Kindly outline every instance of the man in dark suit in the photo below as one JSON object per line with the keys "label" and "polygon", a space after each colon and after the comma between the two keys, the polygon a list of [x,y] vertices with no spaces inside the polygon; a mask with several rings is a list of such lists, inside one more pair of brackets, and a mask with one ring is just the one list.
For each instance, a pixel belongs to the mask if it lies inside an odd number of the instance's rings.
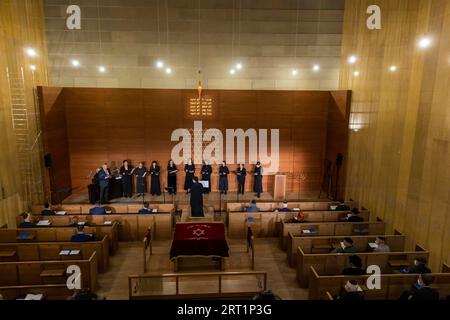
{"label": "man in dark suit", "polygon": [[92,215],[102,215],[106,214],[106,212],[105,208],[101,206],[100,202],[96,202],[95,207],[94,207],[89,210],[89,214]]}
{"label": "man in dark suit", "polygon": [[191,211],[191,216],[194,217],[202,217],[204,216],[203,207],[203,188],[202,184],[199,183],[199,181],[198,177],[194,177],[193,179],[193,183],[191,189],[190,201]]}
{"label": "man in dark suit", "polygon": [[84,233],[84,226],[80,225],[78,226],[77,227],[77,234],[72,236],[70,240],[72,242],[84,242],[93,241],[93,239],[91,236]]}
{"label": "man in dark suit", "polygon": [[32,215],[29,213],[24,213],[23,216],[24,221],[21,223],[20,223],[18,227],[21,228],[31,228],[35,227],[35,224],[31,222],[32,218]]}
{"label": "man in dark suit", "polygon": [[358,251],[357,248],[353,246],[353,242],[354,243],[352,239],[348,237],[346,237],[341,243],[340,247],[334,249],[331,253],[355,253]]}
{"label": "man in dark suit", "polygon": [[245,208],[244,211],[247,212],[260,212],[260,208],[257,207],[256,200],[252,200],[249,207]]}
{"label": "man in dark suit", "polygon": [[359,210],[357,208],[353,208],[355,209],[351,210],[350,216],[349,216],[345,219],[349,222],[361,222],[365,220],[363,218],[359,216]]}
{"label": "man in dark suit", "polygon": [[338,211],[350,211],[350,207],[347,205],[346,205],[344,200],[340,200],[338,205],[335,210]]}
{"label": "man in dark suit", "polygon": [[106,163],[104,163],[101,170],[98,173],[98,177],[100,189],[100,203],[108,203],[109,187],[109,181],[111,177],[111,175]]}
{"label": "man in dark suit", "polygon": [[44,210],[41,211],[41,215],[46,216],[54,215],[56,214],[54,210],[52,210],[49,203],[46,203],[44,206]]}
{"label": "man in dark suit", "polygon": [[438,291],[429,286],[434,282],[434,277],[430,274],[420,274],[417,279],[417,280],[413,285],[410,291],[406,291],[401,295],[400,300],[422,301],[426,301],[439,300],[439,295]]}
{"label": "man in dark suit", "polygon": [[431,270],[426,266],[427,262],[427,259],[423,257],[416,257],[418,258],[414,259],[414,266],[413,266],[409,268],[407,273],[418,273],[420,274],[431,273]]}
{"label": "man in dark suit", "polygon": [[75,216],[71,218],[71,224],[70,222],[69,227],[78,227],[79,223],[78,225],[79,220],[78,216]]}
{"label": "man in dark suit", "polygon": [[359,301],[364,300],[364,293],[363,291],[358,284],[356,280],[349,280],[346,284],[340,295],[337,299],[337,300],[342,301]]}
{"label": "man in dark suit", "polygon": [[288,208],[288,202],[285,200],[283,203],[283,207],[277,210],[280,212],[288,212],[292,211]]}
{"label": "man in dark suit", "polygon": [[349,268],[345,268],[342,273],[344,275],[362,275],[366,274],[364,270],[362,268],[362,261],[360,257],[356,255],[352,255],[354,256],[350,256],[349,259],[350,266]]}
{"label": "man in dark suit", "polygon": [[138,211],[138,214],[150,214],[151,212],[151,210],[149,208],[150,203],[148,202],[144,202],[144,207]]}

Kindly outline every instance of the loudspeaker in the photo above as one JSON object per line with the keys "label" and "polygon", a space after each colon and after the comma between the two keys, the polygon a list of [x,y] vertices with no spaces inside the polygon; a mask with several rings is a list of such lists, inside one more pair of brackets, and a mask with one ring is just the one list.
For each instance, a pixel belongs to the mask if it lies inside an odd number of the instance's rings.
{"label": "loudspeaker", "polygon": [[51,154],[46,154],[45,156],[44,154],[44,159],[45,167],[50,168],[52,165],[52,161]]}
{"label": "loudspeaker", "polygon": [[343,155],[340,153],[337,154],[336,162],[336,166],[342,166],[343,162]]}

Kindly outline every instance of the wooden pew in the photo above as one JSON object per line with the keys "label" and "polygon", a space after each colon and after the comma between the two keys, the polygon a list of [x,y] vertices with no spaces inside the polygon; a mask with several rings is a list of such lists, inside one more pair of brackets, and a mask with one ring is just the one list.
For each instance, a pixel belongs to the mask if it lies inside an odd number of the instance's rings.
{"label": "wooden pew", "polygon": [[[76,234],[76,228],[68,227],[49,226],[47,227],[41,227],[22,229],[0,229],[0,243],[28,242],[65,242],[69,241],[72,235]],[[85,233],[90,234],[95,234],[96,239],[101,239],[106,235],[108,236],[109,248],[110,253],[113,254],[117,251],[118,245],[118,224],[114,221],[111,225],[85,226]],[[28,238],[24,239],[19,236],[22,234],[28,234]]]}
{"label": "wooden pew", "polygon": [[3,297],[4,300],[12,300],[23,299],[28,294],[41,294],[44,296],[44,300],[65,300],[74,293],[67,288],[67,284],[48,284],[46,285],[36,285],[16,286],[12,286],[0,287],[0,293]]}
{"label": "wooden pew", "polygon": [[[91,204],[65,204],[60,206],[58,205],[53,206],[52,209],[56,211],[64,211],[68,214],[88,214],[90,208],[95,206]],[[104,206],[107,211],[111,211],[111,213],[129,214],[137,214],[139,210],[143,207],[142,204],[110,204]],[[173,213],[175,208],[173,204],[150,204],[150,209],[157,209],[159,213]],[[32,215],[40,215],[45,205],[36,205],[32,207]]]}
{"label": "wooden pew", "polygon": [[378,253],[380,252],[341,254],[335,254],[331,253],[327,254],[305,254],[300,246],[297,249],[297,259],[296,274],[299,285],[303,288],[308,287],[309,279],[310,266],[313,266],[317,270],[319,274],[328,275],[334,275],[341,274],[343,269],[349,266],[348,257],[354,255],[358,255],[362,261],[362,268],[365,269],[371,265],[379,265],[383,273],[393,273],[399,267],[398,262],[402,260],[402,266],[411,266],[417,257],[425,257],[428,261],[429,252],[417,245],[416,246],[416,251],[389,252]]}
{"label": "wooden pew", "polygon": [[[381,235],[385,234],[385,223],[378,218],[376,222],[334,222],[312,223],[293,223],[281,221],[280,245],[283,250],[286,250],[287,244],[288,234],[291,233],[295,235],[308,237],[321,236],[346,236],[369,235]],[[306,233],[302,230],[308,230],[312,228],[315,229],[317,233]]]}
{"label": "wooden pew", "polygon": [[[323,276],[318,273],[314,266],[310,266],[310,273],[309,300],[328,300],[330,296],[338,296],[341,290],[347,281],[354,279],[365,289],[365,300],[398,300],[403,292],[409,290],[412,284],[416,281],[418,274],[383,274],[380,276],[381,280],[381,289],[369,290],[365,286],[367,279],[370,275],[356,276],[345,276],[341,275],[333,276]],[[448,265],[445,273],[443,268],[442,273],[432,273],[435,279],[433,285],[439,292],[441,300],[450,295],[450,275]]]}
{"label": "wooden pew", "polygon": [[[80,243],[66,242],[43,242],[21,243],[0,243],[0,262],[31,261],[64,260],[88,260],[93,252],[97,252],[98,262],[98,272],[105,272],[109,263],[109,245],[108,236],[104,234],[104,237],[99,241],[84,242]],[[80,250],[79,255],[60,255],[61,250]]]}
{"label": "wooden pew", "polygon": [[[290,233],[288,234],[287,249],[287,261],[291,267],[295,267],[297,263],[297,247],[301,247],[305,254],[324,253],[329,253],[335,244],[339,244],[346,236],[327,236],[307,237],[296,235]],[[386,242],[393,252],[399,252],[404,250],[405,246],[406,237],[402,235],[382,235],[386,238]],[[368,251],[368,243],[374,243],[377,236],[369,235],[367,236],[350,236],[354,242],[353,245],[357,248],[359,252],[363,252]]]}
{"label": "wooden pew", "polygon": [[[258,237],[272,237],[279,236],[281,231],[281,222],[292,219],[297,213],[295,212],[266,212],[263,211],[259,212],[230,212],[228,215],[228,236],[231,238],[243,238],[245,237],[248,224],[248,218],[251,217],[256,221],[260,221],[260,226],[256,226],[254,235]],[[310,222],[337,222],[343,220],[351,212],[347,211],[303,211],[305,217],[305,221]],[[368,221],[370,217],[370,213],[367,211],[363,211],[359,214],[366,221]]]}
{"label": "wooden pew", "polygon": [[[303,211],[325,211],[330,210],[330,205],[337,205],[338,203],[334,201],[325,200],[323,201],[288,201],[288,208],[292,209],[297,208]],[[257,204],[261,211],[274,211],[279,208],[283,208],[283,202],[277,201],[259,201],[258,199]],[[239,202],[226,202],[226,212],[241,212],[249,205],[249,201],[243,201]],[[345,202],[351,209],[358,206],[355,201],[347,201]]]}
{"label": "wooden pew", "polygon": [[[80,222],[85,222],[90,226],[98,226],[105,225],[105,222],[109,221],[118,224],[118,234],[117,236],[120,241],[137,241],[141,239],[148,228],[152,228],[155,235],[155,239],[160,240],[170,239],[172,235],[173,220],[171,213],[158,213],[156,214],[141,215],[139,214],[118,214],[96,215],[76,215],[76,216]],[[53,216],[34,216],[35,220],[46,220],[50,221],[52,226],[65,226],[69,225],[74,215],[55,215]]]}
{"label": "wooden pew", "polygon": [[68,276],[66,273],[68,266],[73,265],[79,266],[81,270],[81,279],[83,288],[89,288],[93,290],[97,290],[97,272],[98,268],[97,253],[93,252],[89,259],[85,260],[64,260],[52,261],[0,262],[0,287],[35,285],[56,284],[66,284]]}

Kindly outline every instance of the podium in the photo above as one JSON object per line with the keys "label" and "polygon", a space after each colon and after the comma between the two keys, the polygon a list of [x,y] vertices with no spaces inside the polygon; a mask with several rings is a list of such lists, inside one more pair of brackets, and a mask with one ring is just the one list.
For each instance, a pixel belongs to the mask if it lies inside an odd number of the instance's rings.
{"label": "podium", "polygon": [[274,184],[274,195],[273,193],[274,200],[281,200],[281,201],[285,200],[286,196],[286,175],[281,175],[277,174],[275,175]]}

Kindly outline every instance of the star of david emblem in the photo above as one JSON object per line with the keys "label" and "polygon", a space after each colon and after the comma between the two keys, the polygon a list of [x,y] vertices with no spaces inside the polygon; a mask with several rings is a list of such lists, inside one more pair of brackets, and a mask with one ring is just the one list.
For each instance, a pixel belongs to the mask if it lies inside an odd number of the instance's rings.
{"label": "star of david emblem", "polygon": [[205,230],[197,228],[198,229],[193,230],[193,235],[197,236],[198,237],[202,236],[203,235],[204,237],[205,233]]}

